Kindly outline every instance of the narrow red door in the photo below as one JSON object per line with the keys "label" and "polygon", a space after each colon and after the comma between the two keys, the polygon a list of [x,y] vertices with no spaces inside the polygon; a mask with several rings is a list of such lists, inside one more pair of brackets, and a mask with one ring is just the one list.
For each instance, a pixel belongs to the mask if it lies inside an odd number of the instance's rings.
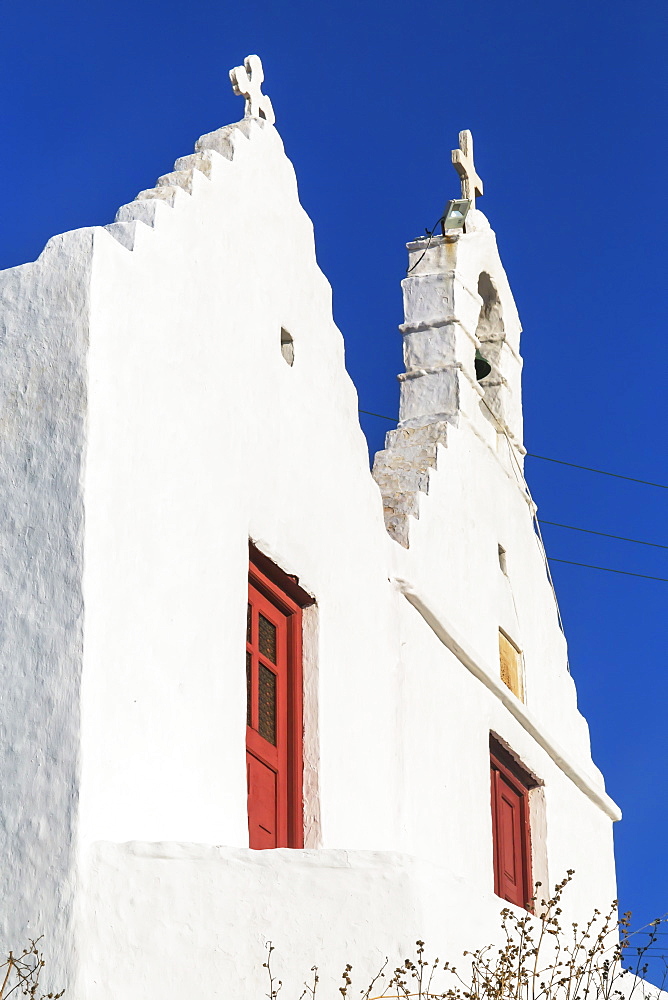
{"label": "narrow red door", "polygon": [[528,805],[528,789],[519,776],[513,773],[497,759],[492,756],[491,767],[495,892],[504,899],[521,907],[527,907],[531,894],[531,868]]}
{"label": "narrow red door", "polygon": [[301,608],[267,576],[251,564],[248,606],[246,656],[247,692],[246,742],[248,799],[249,847],[256,849],[303,846],[302,785],[302,721]]}

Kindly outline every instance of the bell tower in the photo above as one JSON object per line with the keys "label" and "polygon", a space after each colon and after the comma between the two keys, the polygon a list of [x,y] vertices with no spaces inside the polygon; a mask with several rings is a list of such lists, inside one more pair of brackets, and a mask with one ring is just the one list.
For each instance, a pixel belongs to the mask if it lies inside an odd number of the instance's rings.
{"label": "bell tower", "polygon": [[401,386],[399,425],[386,436],[386,448],[375,456],[374,476],[382,491],[388,532],[406,548],[409,543],[409,516],[419,517],[419,494],[428,492],[430,470],[436,467],[439,446],[448,447],[448,434],[470,432],[483,439],[502,461],[520,467],[525,452],[522,443],[520,321],[498,253],[495,236],[484,214],[474,207],[475,194],[482,195],[482,182],[473,165],[473,145],[470,132],[461,132],[459,149],[453,152],[453,163],[461,177],[462,197],[470,205],[463,227],[407,243],[409,258],[407,273],[403,281],[404,321],[401,325],[405,371],[398,376]]}

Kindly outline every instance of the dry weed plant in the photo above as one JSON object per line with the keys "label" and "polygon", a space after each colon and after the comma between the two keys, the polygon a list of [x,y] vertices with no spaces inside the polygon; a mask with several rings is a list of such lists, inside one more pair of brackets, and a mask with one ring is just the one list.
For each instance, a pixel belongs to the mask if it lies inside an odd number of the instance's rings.
{"label": "dry weed plant", "polygon": [[11,950],[5,963],[0,963],[0,976],[2,980],[0,988],[0,1000],[5,1000],[13,994],[22,995],[33,1000],[58,1000],[63,996],[64,990],[57,993],[51,992],[45,994],[39,990],[39,981],[41,972],[45,964],[42,955],[37,946],[40,939],[36,941],[31,941],[29,946],[16,956]]}
{"label": "dry weed plant", "polygon": [[[423,941],[417,941],[415,958],[405,958],[390,974],[387,959],[368,986],[358,991],[353,989],[352,966],[346,964],[339,989],[340,1000],[406,1000],[410,997],[420,1000],[632,1000],[648,1000],[664,988],[668,966],[663,958],[664,974],[660,988],[644,982],[651,958],[655,959],[658,929],[666,918],[655,920],[639,931],[630,931],[630,912],[619,916],[615,899],[606,915],[596,910],[586,923],[562,924],[562,895],[575,874],[571,869],[547,900],[538,898],[541,883],[537,883],[531,913],[505,907],[501,912],[502,945],[488,945],[472,952],[464,952],[464,966],[460,968],[439,959],[427,960]],[[271,942],[267,945],[267,960],[264,965],[269,975],[268,1000],[276,1000],[283,984],[271,972],[271,956],[274,948]],[[318,1000],[318,967],[314,965],[299,1000]]]}

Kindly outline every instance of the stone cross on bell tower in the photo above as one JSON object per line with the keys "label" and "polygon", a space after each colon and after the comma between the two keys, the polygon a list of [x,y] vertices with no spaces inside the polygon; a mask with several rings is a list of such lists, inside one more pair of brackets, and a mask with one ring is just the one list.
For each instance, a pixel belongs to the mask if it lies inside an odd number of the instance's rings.
{"label": "stone cross on bell tower", "polygon": [[253,117],[264,119],[270,124],[275,124],[275,116],[270,98],[261,92],[264,75],[261,59],[256,55],[248,55],[244,61],[244,65],[233,68],[229,75],[235,95],[245,97],[245,118]]}
{"label": "stone cross on bell tower", "polygon": [[461,198],[470,200],[472,209],[475,209],[475,197],[483,195],[483,182],[475,170],[473,155],[473,143],[472,134],[468,129],[459,133],[459,149],[452,150],[452,162],[461,179]]}

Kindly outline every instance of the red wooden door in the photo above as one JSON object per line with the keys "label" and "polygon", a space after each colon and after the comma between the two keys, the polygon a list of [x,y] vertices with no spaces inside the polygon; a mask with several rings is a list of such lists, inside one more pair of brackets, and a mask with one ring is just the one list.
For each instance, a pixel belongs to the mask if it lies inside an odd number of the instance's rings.
{"label": "red wooden door", "polygon": [[531,890],[530,840],[528,806],[528,788],[500,762],[492,758],[491,766],[495,893],[504,899],[519,906],[525,907],[530,903]]}
{"label": "red wooden door", "polygon": [[301,784],[302,780],[302,723],[301,608],[273,582],[255,567],[251,566],[248,606],[246,656],[247,695],[246,744],[248,799],[249,847],[257,849],[303,846],[303,828]]}

